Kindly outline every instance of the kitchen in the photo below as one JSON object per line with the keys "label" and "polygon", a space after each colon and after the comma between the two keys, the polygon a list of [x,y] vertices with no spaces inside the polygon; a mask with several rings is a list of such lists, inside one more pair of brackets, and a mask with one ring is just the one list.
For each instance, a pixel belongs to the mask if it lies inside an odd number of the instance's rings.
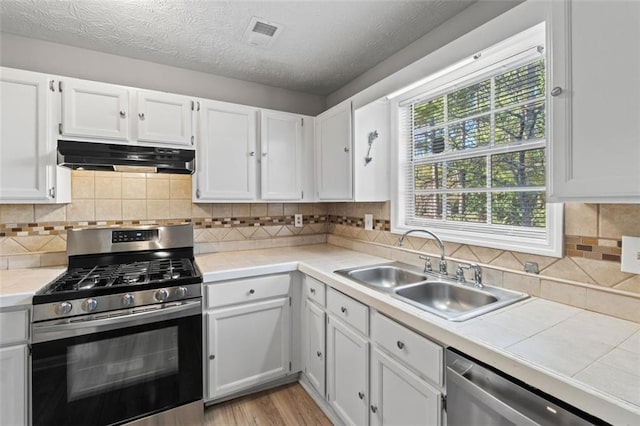
{"label": "kitchen", "polygon": [[[299,81],[259,83],[261,77],[235,78],[185,69],[150,54],[137,58],[132,46],[89,48],[78,35],[55,38],[56,27],[75,28],[82,19],[99,21],[99,6],[49,10],[52,20],[42,19],[35,2],[3,2],[0,66],[3,82],[31,78],[37,82],[38,131],[24,133],[38,144],[11,151],[6,142],[25,126],[3,119],[0,225],[0,310],[2,321],[2,356],[2,411],[9,424],[33,423],[30,379],[34,293],[62,273],[70,259],[68,235],[78,228],[193,225],[193,257],[202,277],[204,403],[218,402],[240,394],[297,379],[334,423],[392,423],[393,406],[381,408],[380,375],[374,374],[374,365],[393,365],[420,384],[421,395],[450,395],[445,381],[443,348],[452,347],[588,414],[612,424],[635,424],[640,414],[639,385],[640,276],[623,249],[640,235],[640,189],[638,185],[638,96],[621,99],[621,93],[640,90],[638,48],[629,34],[637,34],[637,6],[605,7],[597,2],[580,7],[570,2],[456,2],[445,11],[434,6],[430,31],[388,52],[339,85],[330,80],[332,61],[309,63],[328,77],[305,90]],[[407,203],[401,192],[417,188],[404,186],[401,143],[403,111],[414,113],[435,98],[422,96],[440,71],[464,75],[515,55],[507,52],[514,48],[518,67],[546,58],[548,95],[523,104],[546,102],[549,109],[549,146],[534,137],[508,146],[527,146],[525,153],[547,149],[547,180],[517,194],[546,190],[548,197],[562,202],[547,209],[545,232],[510,225],[506,238],[495,232],[461,234],[454,226],[436,228],[405,220]],[[481,265],[483,283],[530,295],[528,299],[467,321],[451,322],[333,272],[397,260],[423,272],[426,256],[438,271],[440,249],[430,236],[413,233],[398,247],[402,233],[422,226],[442,237],[449,275],[455,278],[458,266]],[[141,146],[171,146],[195,153],[195,174],[66,169],[59,166],[58,140],[120,143],[139,140]],[[233,312],[251,312],[248,299],[224,301],[226,293],[244,287],[259,294],[253,304],[279,314],[263,326],[279,325],[279,339],[256,349],[241,339],[225,355],[222,337],[233,338],[240,326],[257,342],[265,329],[234,321]],[[336,373],[341,365],[329,360],[330,337],[341,331],[360,343],[358,379]],[[403,333],[420,345],[419,359],[403,358],[386,345],[380,330]],[[249,372],[229,361],[245,342],[257,358],[275,362],[274,368]],[[264,6],[244,2],[241,34],[253,15],[278,22],[275,12],[287,9],[267,2]],[[430,399],[429,423],[446,424],[451,415],[438,397]],[[342,376],[362,387],[345,401],[335,397]],[[426,159],[443,153],[437,136],[418,142]],[[290,136],[295,144],[283,147],[268,136],[272,128]],[[315,364],[308,358],[313,332],[323,346]],[[591,100],[624,102],[625,108],[589,108]],[[152,112],[176,104],[179,113],[156,121]],[[472,196],[454,205],[473,222]],[[361,316],[362,322],[351,324],[331,300]],[[275,50],[296,27],[291,22],[272,44]],[[602,86],[603,62],[619,74]],[[114,109],[114,119],[90,113],[95,106]],[[456,121],[446,122],[449,146],[454,146]],[[490,162],[512,152],[495,149],[481,159]],[[181,130],[168,144],[157,129]],[[426,212],[455,212],[425,200]],[[621,146],[602,150],[601,138],[612,137]],[[332,12],[308,3],[308,15]],[[606,60],[595,61],[585,48],[595,48]],[[603,16],[600,33],[585,30]],[[452,199],[466,183],[456,182],[455,191],[441,193]],[[482,217],[491,217],[503,205],[496,202]],[[495,123],[510,106],[489,113]],[[461,270],[468,283],[479,280],[471,271]],[[489,78],[494,91],[505,71]],[[599,122],[619,122],[603,134]],[[160,15],[174,26],[199,20],[172,20]],[[327,324],[312,330],[310,317]],[[607,43],[626,43],[626,48],[609,49]],[[321,370],[316,377],[309,372],[312,364]],[[437,163],[426,163],[430,170],[441,171]],[[455,155],[449,164],[468,159]],[[137,16],[124,6],[120,13]],[[255,57],[269,57],[268,48]],[[473,110],[464,119],[477,120]],[[467,168],[468,182],[476,171]],[[170,16],[176,10],[158,8]],[[38,27],[40,36],[28,37]]]}

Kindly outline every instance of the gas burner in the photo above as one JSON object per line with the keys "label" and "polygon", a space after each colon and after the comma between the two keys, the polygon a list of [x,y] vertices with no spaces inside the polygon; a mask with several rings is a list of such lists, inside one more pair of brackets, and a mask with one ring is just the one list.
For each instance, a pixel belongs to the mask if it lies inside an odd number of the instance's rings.
{"label": "gas burner", "polygon": [[124,275],[122,278],[123,283],[127,284],[131,284],[139,282],[141,279],[141,275],[139,274],[133,274],[129,275]]}

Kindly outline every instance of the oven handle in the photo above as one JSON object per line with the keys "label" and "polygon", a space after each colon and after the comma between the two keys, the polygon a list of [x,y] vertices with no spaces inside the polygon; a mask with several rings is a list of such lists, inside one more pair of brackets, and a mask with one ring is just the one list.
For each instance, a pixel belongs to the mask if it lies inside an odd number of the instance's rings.
{"label": "oven handle", "polygon": [[201,300],[171,303],[150,307],[140,308],[140,310],[120,315],[114,315],[104,318],[95,319],[95,317],[84,319],[70,319],[56,321],[55,325],[51,325],[51,320],[47,323],[33,323],[32,343],[37,343],[96,333],[151,323],[160,320],[167,320],[201,314],[202,310]]}

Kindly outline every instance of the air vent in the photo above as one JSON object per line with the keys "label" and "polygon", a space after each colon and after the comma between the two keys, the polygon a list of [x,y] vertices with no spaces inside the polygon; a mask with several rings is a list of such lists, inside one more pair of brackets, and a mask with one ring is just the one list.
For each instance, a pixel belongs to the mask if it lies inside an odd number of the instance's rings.
{"label": "air vent", "polygon": [[278,37],[282,31],[283,27],[282,25],[262,19],[263,18],[252,17],[246,30],[243,36],[243,40],[254,46],[266,48],[271,46]]}

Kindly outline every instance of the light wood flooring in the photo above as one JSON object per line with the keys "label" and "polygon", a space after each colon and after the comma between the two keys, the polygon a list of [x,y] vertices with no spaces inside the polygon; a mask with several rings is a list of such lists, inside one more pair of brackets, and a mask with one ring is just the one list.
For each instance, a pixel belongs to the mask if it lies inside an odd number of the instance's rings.
{"label": "light wood flooring", "polygon": [[299,383],[292,383],[280,387],[239,398],[205,408],[205,426],[262,425],[317,425],[328,426],[332,424]]}

